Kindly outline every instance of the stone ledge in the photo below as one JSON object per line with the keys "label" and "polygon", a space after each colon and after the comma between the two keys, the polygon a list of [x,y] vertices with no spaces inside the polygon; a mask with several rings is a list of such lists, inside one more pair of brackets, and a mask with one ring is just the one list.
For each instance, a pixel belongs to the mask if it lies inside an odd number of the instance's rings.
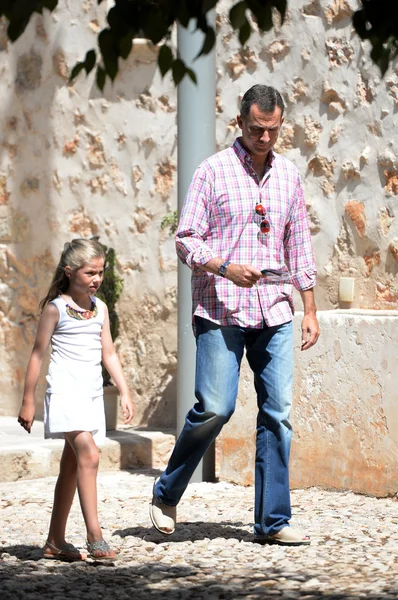
{"label": "stone ledge", "polygon": [[[24,480],[57,475],[59,470],[59,463],[64,444],[62,440],[46,440],[39,438],[37,429],[41,430],[35,422],[36,436],[29,437],[21,430],[14,434],[14,428],[7,431],[7,427],[2,427],[0,439],[0,459],[1,465],[0,482]],[[170,432],[149,431],[130,429],[108,431],[105,445],[100,448],[100,470],[109,471],[123,469],[146,468],[161,469],[165,467],[175,443],[175,435]],[[1,417],[2,425],[7,418]]]}
{"label": "stone ledge", "polygon": [[[394,496],[398,489],[398,371],[396,364],[398,333],[398,311],[365,311],[353,309],[335,311],[319,311],[318,317],[322,333],[316,346],[305,353],[300,351],[301,324],[302,312],[298,311],[294,318],[294,344],[295,364],[292,421],[294,431],[291,462],[291,482],[293,489],[315,486],[333,490],[347,490],[377,496]],[[254,473],[255,427],[257,410],[252,373],[243,359],[239,393],[236,412],[223,430],[218,442],[221,479],[244,485],[252,485]]]}

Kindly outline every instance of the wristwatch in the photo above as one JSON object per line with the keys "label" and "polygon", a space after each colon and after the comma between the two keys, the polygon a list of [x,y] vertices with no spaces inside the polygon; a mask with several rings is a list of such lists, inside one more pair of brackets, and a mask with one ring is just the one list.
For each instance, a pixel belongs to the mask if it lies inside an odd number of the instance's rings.
{"label": "wristwatch", "polygon": [[227,268],[230,263],[231,262],[227,260],[219,267],[218,272],[219,275],[225,278],[226,274],[226,272]]}

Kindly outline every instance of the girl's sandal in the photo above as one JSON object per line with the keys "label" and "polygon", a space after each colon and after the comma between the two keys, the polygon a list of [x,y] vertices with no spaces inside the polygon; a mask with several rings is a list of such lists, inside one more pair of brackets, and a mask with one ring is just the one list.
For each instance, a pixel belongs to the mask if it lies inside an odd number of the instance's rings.
{"label": "girl's sandal", "polygon": [[113,550],[111,548],[108,543],[104,540],[100,540],[92,543],[87,542],[88,556],[97,561],[106,560],[115,560],[117,557],[117,553]]}
{"label": "girl's sandal", "polygon": [[43,554],[43,558],[48,559],[58,560],[71,562],[76,561],[82,561],[86,560],[86,555],[81,553],[73,544],[69,543],[65,543],[59,548],[47,540],[45,544]]}

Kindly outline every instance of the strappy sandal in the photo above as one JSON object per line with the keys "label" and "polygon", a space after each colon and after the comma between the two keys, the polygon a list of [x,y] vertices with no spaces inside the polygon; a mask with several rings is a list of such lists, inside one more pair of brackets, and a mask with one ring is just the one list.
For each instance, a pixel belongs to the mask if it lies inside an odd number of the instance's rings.
{"label": "strappy sandal", "polygon": [[149,510],[150,518],[154,527],[161,533],[165,535],[171,535],[175,531],[177,507],[167,505],[158,500],[155,495],[154,490],[157,480],[157,478],[154,483],[153,495]]}
{"label": "strappy sandal", "polygon": [[76,561],[84,561],[87,557],[79,551],[80,550],[70,543],[65,543],[59,548],[47,540],[45,544],[43,554],[43,558],[48,559],[58,560],[71,562]]}
{"label": "strappy sandal", "polygon": [[92,543],[87,542],[88,556],[97,561],[108,560],[115,560],[117,557],[117,553],[113,550],[111,548],[108,543],[104,540],[100,540]]}

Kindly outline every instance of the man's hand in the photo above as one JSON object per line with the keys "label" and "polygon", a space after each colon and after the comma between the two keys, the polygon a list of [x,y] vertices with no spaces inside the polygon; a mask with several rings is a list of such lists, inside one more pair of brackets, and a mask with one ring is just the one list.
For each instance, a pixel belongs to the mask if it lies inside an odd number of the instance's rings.
{"label": "man's hand", "polygon": [[240,287],[250,288],[254,286],[262,276],[261,272],[254,267],[250,265],[244,265],[232,263],[228,265],[226,273],[226,278],[231,281],[236,285]]}
{"label": "man's hand", "polygon": [[303,318],[302,325],[302,334],[301,351],[306,350],[310,348],[315,345],[319,337],[320,333],[319,325],[315,313],[313,314],[305,314]]}

